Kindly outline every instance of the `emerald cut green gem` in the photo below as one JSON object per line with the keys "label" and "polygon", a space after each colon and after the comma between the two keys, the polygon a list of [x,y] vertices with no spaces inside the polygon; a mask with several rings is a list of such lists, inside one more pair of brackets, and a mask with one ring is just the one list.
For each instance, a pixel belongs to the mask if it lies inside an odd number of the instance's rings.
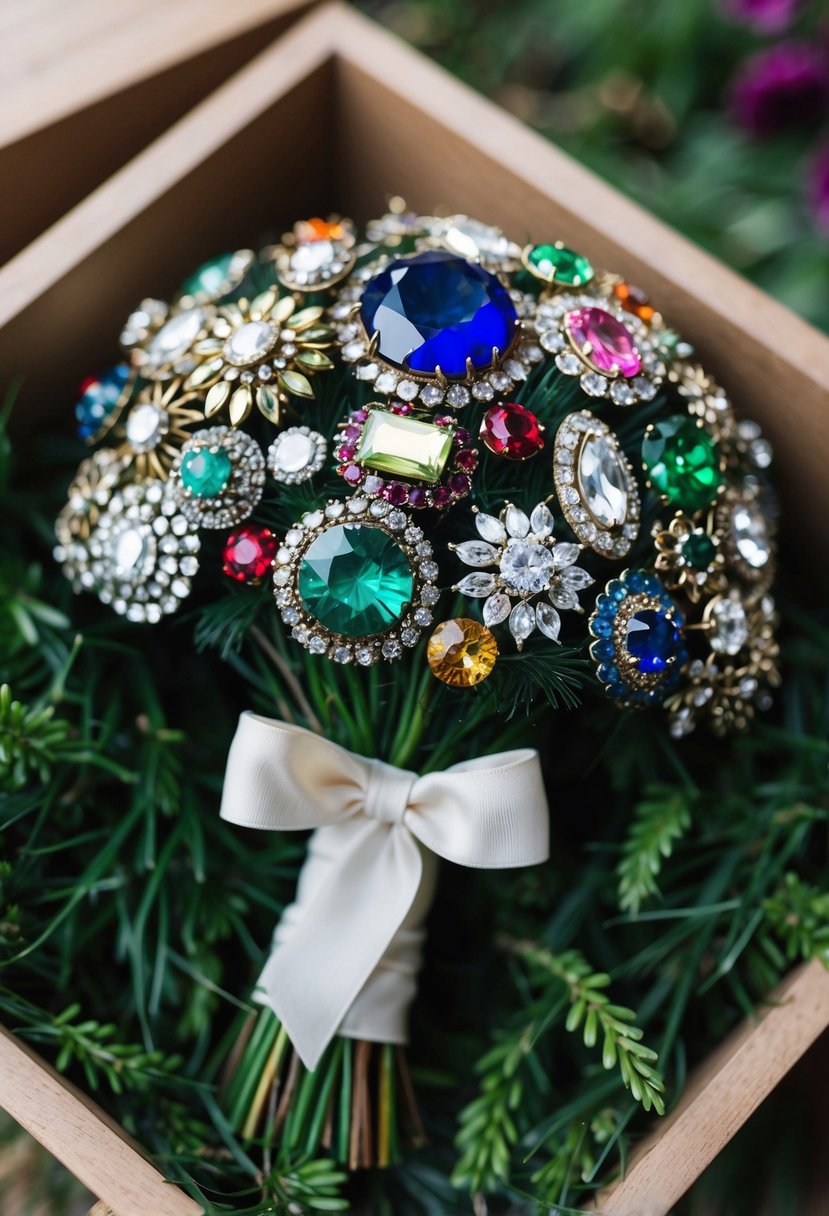
{"label": "emerald cut green gem", "polygon": [[695,570],[701,571],[708,569],[716,554],[716,547],[711,536],[701,530],[696,530],[688,534],[681,547],[681,554],[686,565]]}
{"label": "emerald cut green gem", "polygon": [[363,637],[382,633],[400,621],[413,596],[413,572],[405,552],[395,540],[379,527],[366,524],[338,524],[328,528],[309,545],[301,560],[298,577],[298,593],[306,611],[332,633],[350,638]]}
{"label": "emerald cut green gem", "polygon": [[534,245],[526,255],[527,266],[540,278],[548,282],[577,287],[585,285],[594,278],[593,266],[585,256],[561,244]]}
{"label": "emerald cut green gem", "polygon": [[642,459],[652,486],[671,503],[693,512],[703,509],[713,502],[722,483],[719,449],[713,438],[692,418],[686,415],[673,415],[655,422],[648,429],[642,442]]}
{"label": "emerald cut green gem", "polygon": [[374,471],[387,474],[405,481],[437,482],[442,475],[452,448],[454,429],[379,410],[371,410],[364,425],[355,457],[357,463]]}
{"label": "emerald cut green gem", "polygon": [[224,449],[197,448],[186,453],[182,459],[180,473],[183,486],[196,498],[212,498],[218,496],[226,487],[232,471],[232,462],[230,456]]}

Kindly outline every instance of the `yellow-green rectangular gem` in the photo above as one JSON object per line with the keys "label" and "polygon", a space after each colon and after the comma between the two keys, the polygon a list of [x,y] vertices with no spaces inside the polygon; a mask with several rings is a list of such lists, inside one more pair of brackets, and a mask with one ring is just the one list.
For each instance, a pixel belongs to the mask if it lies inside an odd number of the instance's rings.
{"label": "yellow-green rectangular gem", "polygon": [[452,446],[454,431],[452,427],[439,427],[434,424],[380,410],[372,409],[363,428],[355,458],[357,463],[374,471],[407,481],[420,481],[432,484],[438,481],[446,465]]}

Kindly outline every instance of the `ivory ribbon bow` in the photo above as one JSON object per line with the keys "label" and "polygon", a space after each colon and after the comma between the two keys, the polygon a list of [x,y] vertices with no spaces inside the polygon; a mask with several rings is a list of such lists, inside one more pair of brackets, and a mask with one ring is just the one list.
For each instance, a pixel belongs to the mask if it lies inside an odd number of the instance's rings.
{"label": "ivory ribbon bow", "polygon": [[549,857],[548,809],[537,752],[526,748],[466,761],[424,776],[354,754],[309,731],[247,712],[241,716],[228,761],[221,810],[223,819],[246,827],[279,831],[316,828],[300,878],[296,901],[285,911],[275,933],[272,951],[259,982],[257,998],[275,1010],[305,1066],[313,1070],[334,1034],[385,1042],[406,1042],[406,1013],[414,992],[425,916],[432,897],[438,856],[471,868],[506,868],[540,863]]}

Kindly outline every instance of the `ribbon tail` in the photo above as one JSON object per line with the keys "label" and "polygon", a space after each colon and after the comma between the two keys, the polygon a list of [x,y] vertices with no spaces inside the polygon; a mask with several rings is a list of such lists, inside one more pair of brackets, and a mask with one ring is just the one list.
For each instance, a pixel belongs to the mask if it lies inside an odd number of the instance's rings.
{"label": "ribbon tail", "polygon": [[[327,882],[315,892],[287,941],[277,946],[263,969],[256,996],[273,1009],[285,1027],[295,1049],[306,1068],[313,1070],[337,1031],[347,1011],[377,965],[413,903],[421,883],[422,861],[419,847],[406,828],[366,820],[339,859]],[[322,834],[340,834],[342,825],[334,824],[317,830]]]}

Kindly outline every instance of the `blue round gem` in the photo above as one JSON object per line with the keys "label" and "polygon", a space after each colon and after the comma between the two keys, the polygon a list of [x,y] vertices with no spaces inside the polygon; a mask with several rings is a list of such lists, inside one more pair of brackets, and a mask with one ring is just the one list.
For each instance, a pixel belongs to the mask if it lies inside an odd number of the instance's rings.
{"label": "blue round gem", "polygon": [[613,658],[615,654],[615,647],[612,641],[608,639],[604,639],[596,641],[592,645],[591,652],[596,659],[604,661]]}
{"label": "blue round gem", "polygon": [[380,334],[376,353],[389,364],[420,374],[434,374],[438,368],[447,376],[466,376],[468,358],[476,369],[490,365],[495,347],[503,355],[514,339],[518,322],[516,309],[500,279],[477,264],[446,251],[429,251],[395,260],[368,282],[363,292],[360,316],[367,334]]}
{"label": "blue round gem", "polygon": [[626,635],[626,646],[629,654],[636,661],[639,671],[643,673],[658,673],[666,670],[671,660],[676,657],[681,643],[679,628],[662,610],[645,609],[634,614],[628,621]]}
{"label": "blue round gem", "polygon": [[592,634],[598,638],[609,638],[613,631],[613,624],[611,620],[602,616],[597,616],[589,621],[589,627]]}
{"label": "blue round gem", "polygon": [[118,404],[130,374],[130,366],[123,363],[113,367],[98,377],[86,381],[82,387],[82,395],[75,408],[75,414],[78,424],[78,434],[81,439],[92,439],[104,424]]}

